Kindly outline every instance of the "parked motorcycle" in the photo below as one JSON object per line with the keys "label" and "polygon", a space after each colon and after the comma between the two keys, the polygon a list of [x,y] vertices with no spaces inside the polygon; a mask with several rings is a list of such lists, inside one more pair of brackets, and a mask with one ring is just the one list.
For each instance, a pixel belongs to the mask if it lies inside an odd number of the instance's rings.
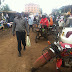
{"label": "parked motorcycle", "polygon": [[43,66],[47,63],[56,59],[56,68],[58,72],[62,72],[60,69],[61,66],[66,67],[71,67],[71,72],[72,72],[72,44],[65,43],[59,42],[58,43],[54,42],[53,44],[48,41],[49,46],[45,48],[42,52],[42,56],[39,57],[34,63],[32,68],[32,72],[36,72],[34,71],[36,70],[40,67]]}

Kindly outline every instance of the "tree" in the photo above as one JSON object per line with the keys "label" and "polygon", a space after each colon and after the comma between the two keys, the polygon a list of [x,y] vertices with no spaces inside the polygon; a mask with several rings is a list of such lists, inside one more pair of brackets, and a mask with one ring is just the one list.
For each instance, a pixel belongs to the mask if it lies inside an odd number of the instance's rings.
{"label": "tree", "polygon": [[58,9],[54,9],[52,10],[52,14],[56,14],[54,13],[61,15],[59,14],[65,13],[69,12],[67,11],[71,12],[72,15],[72,5],[66,5],[68,6],[63,6]]}
{"label": "tree", "polygon": [[6,0],[0,0],[0,6],[2,3],[3,2]]}
{"label": "tree", "polygon": [[11,11],[8,5],[6,3],[6,5],[1,7],[0,10],[1,11]]}

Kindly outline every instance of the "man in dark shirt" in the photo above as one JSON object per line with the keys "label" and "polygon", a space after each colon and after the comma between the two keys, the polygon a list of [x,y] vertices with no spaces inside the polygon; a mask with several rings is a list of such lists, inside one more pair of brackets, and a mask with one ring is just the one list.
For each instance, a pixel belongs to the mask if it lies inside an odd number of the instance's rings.
{"label": "man in dark shirt", "polygon": [[19,57],[21,56],[21,48],[22,50],[21,44],[21,40],[23,45],[24,46],[23,50],[27,49],[25,48],[26,44],[25,40],[26,36],[25,28],[27,32],[27,36],[29,36],[29,31],[27,21],[26,19],[22,17],[20,13],[19,13],[17,17],[14,18],[14,22],[12,28],[12,32],[14,37],[15,35],[15,30],[16,32],[16,38],[17,36],[18,45]]}

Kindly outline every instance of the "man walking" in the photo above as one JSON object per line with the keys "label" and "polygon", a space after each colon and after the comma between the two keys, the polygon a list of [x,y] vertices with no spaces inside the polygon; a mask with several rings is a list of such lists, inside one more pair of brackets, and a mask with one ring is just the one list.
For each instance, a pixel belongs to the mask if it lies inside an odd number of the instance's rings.
{"label": "man walking", "polygon": [[21,46],[21,41],[24,47],[23,50],[27,49],[25,48],[26,44],[25,40],[26,36],[25,28],[26,28],[27,34],[27,36],[29,36],[29,32],[28,27],[27,20],[22,17],[20,13],[19,13],[17,17],[15,19],[14,17],[14,22],[12,28],[12,32],[14,37],[15,36],[15,32],[16,30],[16,35],[18,43],[18,47],[19,55],[18,54],[19,58],[21,55],[21,51],[22,47]]}
{"label": "man walking", "polygon": [[33,26],[33,22],[30,16],[28,19],[29,29],[29,33],[30,31],[30,29],[31,27],[33,32],[33,28],[32,24]]}

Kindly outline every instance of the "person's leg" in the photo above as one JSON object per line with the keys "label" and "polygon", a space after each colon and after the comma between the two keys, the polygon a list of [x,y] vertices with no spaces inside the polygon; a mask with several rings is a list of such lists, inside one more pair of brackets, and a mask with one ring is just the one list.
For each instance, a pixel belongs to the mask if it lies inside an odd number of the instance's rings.
{"label": "person's leg", "polygon": [[33,25],[31,25],[32,30],[33,32]]}
{"label": "person's leg", "polygon": [[30,24],[29,31],[31,27],[33,32],[33,26],[31,25]]}
{"label": "person's leg", "polygon": [[29,33],[30,31],[31,25],[29,25]]}
{"label": "person's leg", "polygon": [[19,56],[21,56],[21,51],[22,47],[21,46],[21,33],[17,31],[16,33],[18,44],[18,46]]}
{"label": "person's leg", "polygon": [[48,37],[47,30],[46,28],[44,32],[45,32],[44,38],[48,41]]}
{"label": "person's leg", "polygon": [[22,41],[22,43],[24,47],[23,50],[27,49],[25,48],[26,44],[26,32],[24,32],[26,31],[22,32],[22,37],[21,35]]}

